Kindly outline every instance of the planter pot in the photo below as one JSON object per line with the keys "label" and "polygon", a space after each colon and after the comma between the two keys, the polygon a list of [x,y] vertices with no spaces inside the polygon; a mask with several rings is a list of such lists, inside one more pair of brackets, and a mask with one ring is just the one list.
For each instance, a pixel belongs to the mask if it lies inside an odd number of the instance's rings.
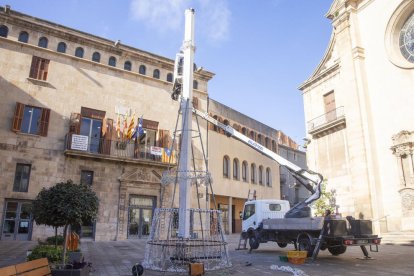
{"label": "planter pot", "polygon": [[83,268],[77,269],[66,268],[58,269],[53,269],[51,270],[52,274],[52,276],[88,276],[89,274],[89,268],[86,264]]}

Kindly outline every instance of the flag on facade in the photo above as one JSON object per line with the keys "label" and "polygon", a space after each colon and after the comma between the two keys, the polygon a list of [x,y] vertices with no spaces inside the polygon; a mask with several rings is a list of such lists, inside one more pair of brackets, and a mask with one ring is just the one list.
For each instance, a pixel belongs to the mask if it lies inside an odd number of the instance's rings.
{"label": "flag on facade", "polygon": [[134,125],[134,121],[135,113],[134,113],[130,121],[127,132],[127,138],[130,139],[132,138],[135,131]]}
{"label": "flag on facade", "polygon": [[118,112],[116,127],[117,137],[120,138],[121,134],[121,125],[120,116]]}
{"label": "flag on facade", "polygon": [[135,128],[134,134],[133,134],[132,138],[137,139],[145,133],[145,130],[143,128],[143,116],[141,116]]}
{"label": "flag on facade", "polygon": [[128,126],[127,122],[128,118],[128,116],[126,113],[124,120],[123,131],[122,129],[123,134],[123,138],[127,138],[127,134]]}

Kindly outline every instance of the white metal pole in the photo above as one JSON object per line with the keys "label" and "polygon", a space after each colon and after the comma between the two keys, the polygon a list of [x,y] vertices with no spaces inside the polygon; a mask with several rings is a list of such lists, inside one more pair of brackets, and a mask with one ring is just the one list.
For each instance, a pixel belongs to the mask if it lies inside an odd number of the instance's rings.
{"label": "white metal pole", "polygon": [[182,108],[182,132],[181,137],[182,139],[180,152],[179,169],[180,173],[179,182],[179,237],[184,238],[190,238],[190,217],[189,210],[190,206],[191,184],[190,172],[191,168],[191,151],[192,129],[192,96],[193,74],[193,62],[195,49],[194,42],[194,9],[187,9],[185,12],[185,34],[182,49],[184,57],[182,85]]}

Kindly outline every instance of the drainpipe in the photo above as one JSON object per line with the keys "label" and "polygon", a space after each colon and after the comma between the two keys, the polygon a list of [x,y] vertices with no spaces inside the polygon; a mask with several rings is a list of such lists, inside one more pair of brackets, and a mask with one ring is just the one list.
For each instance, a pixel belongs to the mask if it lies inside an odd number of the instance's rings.
{"label": "drainpipe", "polygon": [[118,239],[119,229],[119,222],[120,204],[121,188],[121,181],[119,177],[118,179],[119,183],[118,196],[118,210],[117,215],[116,232],[115,241],[119,240]]}

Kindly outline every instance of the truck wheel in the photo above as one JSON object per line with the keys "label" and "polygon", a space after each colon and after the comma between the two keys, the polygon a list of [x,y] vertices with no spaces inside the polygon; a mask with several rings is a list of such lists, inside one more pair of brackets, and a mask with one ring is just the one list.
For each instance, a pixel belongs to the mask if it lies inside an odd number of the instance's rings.
{"label": "truck wheel", "polygon": [[254,235],[250,237],[249,240],[249,245],[251,249],[258,249],[258,248],[260,244],[259,238],[255,235]]}
{"label": "truck wheel", "polygon": [[345,253],[346,249],[346,246],[340,245],[342,246],[329,247],[328,250],[332,255],[337,256],[341,254]]}
{"label": "truck wheel", "polygon": [[285,248],[287,245],[287,243],[278,243],[280,242],[277,243],[280,248]]}
{"label": "truck wheel", "polygon": [[315,246],[311,244],[310,238],[306,236],[302,236],[298,241],[298,249],[301,251],[307,251],[307,257],[311,257],[313,253]]}

